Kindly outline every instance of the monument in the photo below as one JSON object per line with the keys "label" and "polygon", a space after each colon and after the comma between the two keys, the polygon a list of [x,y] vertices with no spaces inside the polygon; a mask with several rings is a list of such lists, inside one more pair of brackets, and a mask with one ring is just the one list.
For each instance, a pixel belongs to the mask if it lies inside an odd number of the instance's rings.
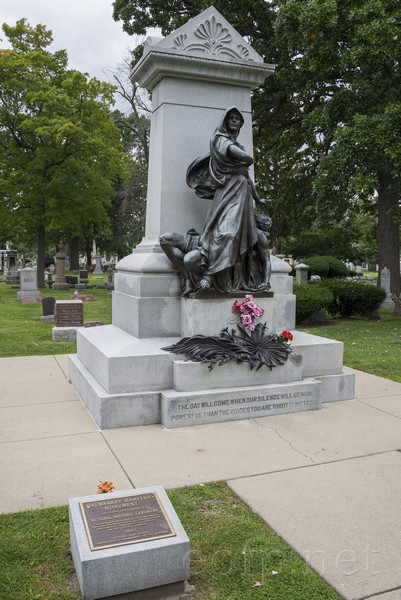
{"label": "monument", "polygon": [[[292,292],[291,266],[268,252],[269,218],[254,212],[254,204],[264,204],[253,181],[252,161],[251,91],[274,72],[213,6],[164,38],[148,38],[142,57],[134,68],[133,79],[153,93],[145,237],[132,253],[116,264],[112,308],[112,325],[77,332],[77,355],[69,356],[69,371],[71,382],[101,429],[160,423],[172,427],[316,409],[324,402],[354,398],[354,375],[342,371],[343,343],[295,331],[295,297]],[[247,347],[241,353],[239,365],[234,356],[232,362],[209,369],[207,364],[169,352],[182,338],[210,336],[217,345],[220,332],[227,327],[225,343],[238,349],[238,336]],[[246,295],[254,295],[253,301],[263,313],[263,325],[234,335],[231,331],[237,322],[233,307],[244,304]],[[244,362],[250,346],[281,352],[290,338],[280,339],[291,330],[293,338],[289,355],[275,367]]]}
{"label": "monument", "polygon": [[66,281],[65,272],[66,254],[64,246],[61,242],[58,246],[56,254],[56,277],[55,281],[52,286],[52,289],[57,290],[64,290],[69,289],[69,285]]}
{"label": "monument", "polygon": [[6,284],[17,284],[20,282],[20,278],[17,265],[17,250],[13,249],[7,245],[6,251],[4,255],[4,276]]}

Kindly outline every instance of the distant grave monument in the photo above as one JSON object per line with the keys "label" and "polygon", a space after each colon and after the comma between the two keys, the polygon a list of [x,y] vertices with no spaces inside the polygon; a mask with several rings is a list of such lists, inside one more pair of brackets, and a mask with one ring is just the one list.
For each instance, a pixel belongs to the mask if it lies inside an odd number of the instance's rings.
{"label": "distant grave monument", "polygon": [[394,309],[395,304],[392,298],[390,286],[391,274],[390,270],[386,266],[380,271],[381,282],[381,286],[386,292],[386,297],[381,304],[382,308],[389,308]]}
{"label": "distant grave monument", "polygon": [[55,281],[52,286],[52,289],[57,290],[64,290],[69,289],[69,285],[66,281],[65,272],[65,268],[66,254],[65,249],[62,243],[60,243],[57,250],[56,257],[56,277]]}
{"label": "distant grave monument", "polygon": [[41,297],[41,293],[37,290],[37,269],[33,268],[25,267],[19,271],[20,281],[20,290],[17,294],[17,296],[21,301],[23,303],[36,303],[40,302]]}
{"label": "distant grave monument", "polygon": [[5,254],[3,255],[4,265],[4,276],[6,284],[12,284],[14,285],[19,283],[20,279],[17,266],[17,250],[13,249],[11,248],[7,248]]}
{"label": "distant grave monument", "polygon": [[93,274],[101,274],[103,273],[102,269],[101,260],[101,255],[99,251],[97,251],[96,254],[95,258],[96,262],[94,272],[93,270]]}
{"label": "distant grave monument", "polygon": [[[253,181],[251,91],[274,72],[214,7],[210,7],[165,38],[147,39],[143,55],[132,71],[135,81],[152,92],[152,112],[145,237],[132,253],[117,263],[112,304],[112,325],[77,332],[78,354],[69,357],[70,380],[101,429],[160,423],[168,428],[317,409],[324,402],[354,398],[354,375],[342,371],[343,343],[295,331],[295,299],[290,265],[268,252],[268,221],[259,222],[253,206],[260,199]],[[256,330],[262,342],[245,331],[249,344],[276,342],[278,351],[287,355],[288,346],[278,339],[279,332],[293,331],[292,349],[296,352],[272,368],[251,369],[243,360],[249,353],[233,354],[231,363],[208,370],[208,365],[167,351],[184,337],[208,336],[214,338],[226,327],[228,346],[238,348],[238,338],[229,338],[239,316],[232,312],[250,292],[264,313],[262,321],[267,325]],[[235,114],[236,126],[229,120]]]}

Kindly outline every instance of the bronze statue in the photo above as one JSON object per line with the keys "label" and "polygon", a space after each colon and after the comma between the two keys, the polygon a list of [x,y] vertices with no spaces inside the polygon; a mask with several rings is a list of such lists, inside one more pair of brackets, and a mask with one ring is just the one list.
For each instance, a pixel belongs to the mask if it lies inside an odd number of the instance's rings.
{"label": "bronze statue", "polygon": [[180,272],[183,279],[183,296],[199,289],[213,288],[221,293],[243,290],[252,291],[264,291],[270,288],[269,280],[271,272],[267,230],[271,223],[270,219],[261,215],[258,227],[253,204],[265,205],[266,201],[259,198],[248,171],[253,159],[236,140],[244,121],[242,114],[235,106],[225,112],[210,141],[210,155],[198,158],[189,167],[187,173],[187,182],[201,198],[211,198],[213,202],[208,212],[202,234],[188,232],[186,236],[178,234],[167,233],[161,236],[160,243],[167,256]]}

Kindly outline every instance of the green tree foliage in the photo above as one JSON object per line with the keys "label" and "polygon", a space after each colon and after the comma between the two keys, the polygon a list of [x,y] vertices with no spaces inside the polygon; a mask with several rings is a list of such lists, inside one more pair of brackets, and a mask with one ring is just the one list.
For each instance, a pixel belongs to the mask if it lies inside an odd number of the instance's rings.
{"label": "green tree foliage", "polygon": [[315,283],[312,285],[300,285],[294,284],[294,293],[296,296],[296,323],[299,324],[306,319],[316,313],[322,310],[327,310],[328,306],[333,302],[333,293],[326,287]]}
{"label": "green tree foliage", "polygon": [[[399,202],[401,190],[401,79],[400,66],[401,44],[401,8],[398,0],[274,0],[270,2],[262,0],[215,0],[214,5],[266,60],[277,65],[276,73],[253,94],[256,170],[260,185],[271,199],[271,213],[274,220],[272,236],[294,235],[309,226],[326,227],[340,222],[346,213],[357,212],[375,214],[378,220],[379,266],[391,268],[391,291],[400,294],[399,249]],[[206,0],[166,0],[162,5],[154,0],[147,1],[114,0],[114,19],[123,21],[123,29],[132,34],[144,34],[147,27],[160,27],[165,35],[210,5]]]}
{"label": "green tree foliage", "polygon": [[302,262],[310,267],[309,275],[318,275],[322,278],[338,278],[345,277],[350,273],[342,261],[332,256],[314,256],[303,259]]}
{"label": "green tree foliage", "polygon": [[127,57],[112,73],[117,92],[125,104],[126,111],[117,110],[113,112],[113,119],[119,130],[124,150],[130,158],[130,175],[126,181],[120,181],[117,191],[112,201],[115,249],[120,258],[129,252],[131,248],[139,243],[144,233],[146,205],[147,178],[149,154],[150,107],[146,93],[130,80],[131,62],[131,57]]}
{"label": "green tree foliage", "polygon": [[304,87],[298,86],[299,95],[298,102],[304,105],[303,127],[305,132],[304,143],[318,154],[312,191],[321,215],[327,221],[340,218],[348,210],[353,209],[375,214],[378,220],[379,266],[391,268],[391,290],[399,295],[400,289],[399,250],[399,202],[401,191],[400,169],[401,153],[401,81],[400,64],[401,38],[400,34],[401,10],[399,3],[392,0],[368,0],[363,3],[351,0],[309,0],[303,3],[296,0],[286,0],[282,2],[276,23],[276,32],[281,40],[282,46],[292,58],[298,81],[307,77]]}
{"label": "green tree foliage", "polygon": [[118,131],[110,116],[110,107],[113,101],[113,86],[95,79],[88,79],[87,75],[67,68],[67,55],[65,51],[48,52],[47,48],[53,39],[51,34],[42,24],[32,28],[23,18],[14,27],[4,24],[3,29],[12,49],[0,49],[0,145],[1,149],[0,168],[0,238],[15,239],[15,232],[24,232],[27,236],[35,234],[38,254],[38,284],[43,285],[46,231],[69,231],[72,236],[78,236],[92,224],[100,225],[108,221],[107,209],[113,194],[113,186],[117,176],[122,177],[124,169]]}
{"label": "green tree foliage", "polygon": [[333,227],[333,228],[308,230],[301,233],[297,236],[292,238],[287,238],[282,250],[298,259],[318,255],[330,255],[342,260],[346,259],[353,260],[356,258],[356,251],[353,247],[354,232],[349,228],[342,226]]}

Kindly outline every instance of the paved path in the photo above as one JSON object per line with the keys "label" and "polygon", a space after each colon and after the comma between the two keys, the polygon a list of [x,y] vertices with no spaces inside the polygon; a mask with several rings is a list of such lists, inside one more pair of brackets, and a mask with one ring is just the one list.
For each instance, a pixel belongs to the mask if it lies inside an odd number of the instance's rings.
{"label": "paved path", "polygon": [[401,384],[356,371],[357,400],[325,404],[323,410],[218,424],[166,430],[160,425],[99,431],[67,380],[67,356],[0,358],[0,471],[3,482],[0,493],[0,513],[67,504],[69,497],[95,494],[99,480],[112,480],[118,490],[160,484],[169,489],[208,481],[223,480],[272,527],[318,572],[347,599],[401,600]]}

